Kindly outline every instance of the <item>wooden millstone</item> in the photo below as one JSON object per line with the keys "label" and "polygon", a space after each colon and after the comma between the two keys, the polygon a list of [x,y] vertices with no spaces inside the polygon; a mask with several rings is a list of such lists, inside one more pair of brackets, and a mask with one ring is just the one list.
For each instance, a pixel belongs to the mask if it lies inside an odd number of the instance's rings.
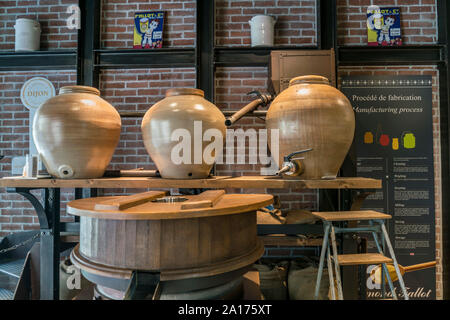
{"label": "wooden millstone", "polygon": [[94,264],[122,269],[135,270],[158,271],[168,279],[177,279],[195,276],[209,276],[237,269],[253,263],[262,255],[264,249],[257,235],[256,210],[272,203],[274,198],[270,195],[245,195],[233,194],[227,195],[222,190],[208,191],[196,196],[180,196],[188,201],[169,203],[151,202],[164,196],[164,192],[153,191],[131,196],[92,198],[72,201],[68,205],[68,213],[80,216],[80,237],[79,254]]}

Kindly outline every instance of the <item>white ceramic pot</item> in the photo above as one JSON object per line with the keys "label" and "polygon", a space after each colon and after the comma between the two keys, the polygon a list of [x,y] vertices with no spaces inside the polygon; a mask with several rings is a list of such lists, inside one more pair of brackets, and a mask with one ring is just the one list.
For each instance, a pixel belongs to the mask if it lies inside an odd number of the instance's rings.
{"label": "white ceramic pot", "polygon": [[276,22],[275,18],[269,16],[263,15],[259,15],[253,17],[249,22],[251,29],[251,39],[252,47],[259,46],[274,46],[274,26]]}
{"label": "white ceramic pot", "polygon": [[16,20],[15,29],[15,51],[38,51],[40,48],[40,39],[41,31],[39,22],[35,20],[22,18]]}

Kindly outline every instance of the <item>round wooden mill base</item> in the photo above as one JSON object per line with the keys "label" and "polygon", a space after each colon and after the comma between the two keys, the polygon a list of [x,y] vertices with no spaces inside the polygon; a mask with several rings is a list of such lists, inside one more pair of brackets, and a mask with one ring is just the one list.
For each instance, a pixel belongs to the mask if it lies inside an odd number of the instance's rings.
{"label": "round wooden mill base", "polygon": [[[238,277],[220,285],[205,289],[185,292],[171,293],[161,293],[158,299],[161,300],[240,300],[243,295],[243,277]],[[123,300],[125,296],[125,291],[121,291],[103,286],[97,284],[94,288],[94,300]]]}
{"label": "round wooden mill base", "polygon": [[[134,270],[159,273],[161,283],[173,281],[196,279],[205,279],[231,273],[237,270],[242,270],[251,265],[262,256],[264,248],[257,235],[256,210],[273,203],[273,196],[264,194],[227,194],[222,190],[211,190],[195,196],[183,196],[167,197],[165,192],[152,191],[130,196],[104,197],[76,200],[68,203],[68,214],[80,216],[80,243],[71,256],[72,262],[84,271],[103,277],[110,277],[129,280]],[[234,278],[240,277],[243,273],[237,273]]]}

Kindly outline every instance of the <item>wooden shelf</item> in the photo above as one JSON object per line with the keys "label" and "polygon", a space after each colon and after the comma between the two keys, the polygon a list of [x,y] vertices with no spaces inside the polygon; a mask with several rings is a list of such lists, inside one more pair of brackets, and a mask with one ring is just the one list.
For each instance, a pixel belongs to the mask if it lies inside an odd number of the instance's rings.
{"label": "wooden shelf", "polygon": [[365,253],[361,254],[348,254],[338,255],[338,259],[340,266],[359,265],[366,265],[386,263],[392,263],[392,259],[381,254],[375,253]]}
{"label": "wooden shelf", "polygon": [[66,180],[60,179],[36,179],[16,178],[12,177],[0,179],[0,187],[11,188],[209,188],[213,189],[232,188],[240,188],[263,189],[267,188],[276,189],[287,189],[291,188],[296,189],[378,189],[382,188],[381,180],[354,177],[348,178],[337,178],[333,180],[290,180],[272,176],[242,176],[238,177],[222,176],[219,176],[206,179],[198,179],[186,180],[153,178],[131,177],[111,178]]}
{"label": "wooden shelf", "polygon": [[316,217],[326,221],[352,221],[367,220],[380,219],[378,220],[391,219],[393,216],[386,214],[382,213],[371,210],[365,211],[350,211],[328,212],[312,212],[312,215],[316,216]]}

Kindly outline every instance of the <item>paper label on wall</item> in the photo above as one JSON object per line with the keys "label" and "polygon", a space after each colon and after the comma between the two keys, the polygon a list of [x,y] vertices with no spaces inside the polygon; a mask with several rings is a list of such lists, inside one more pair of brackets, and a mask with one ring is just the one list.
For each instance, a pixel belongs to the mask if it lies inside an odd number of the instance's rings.
{"label": "paper label on wall", "polygon": [[29,143],[29,154],[31,155],[38,154],[32,135],[33,122],[36,110],[46,101],[50,98],[54,97],[56,93],[55,87],[53,85],[48,79],[40,77],[37,77],[27,80],[22,87],[20,96],[22,102],[26,108],[30,110],[29,119],[29,132],[30,136]]}
{"label": "paper label on wall", "polygon": [[20,95],[22,103],[30,110],[36,110],[48,99],[56,95],[55,88],[51,82],[48,79],[40,77],[35,77],[25,82],[21,90],[21,94]]}

